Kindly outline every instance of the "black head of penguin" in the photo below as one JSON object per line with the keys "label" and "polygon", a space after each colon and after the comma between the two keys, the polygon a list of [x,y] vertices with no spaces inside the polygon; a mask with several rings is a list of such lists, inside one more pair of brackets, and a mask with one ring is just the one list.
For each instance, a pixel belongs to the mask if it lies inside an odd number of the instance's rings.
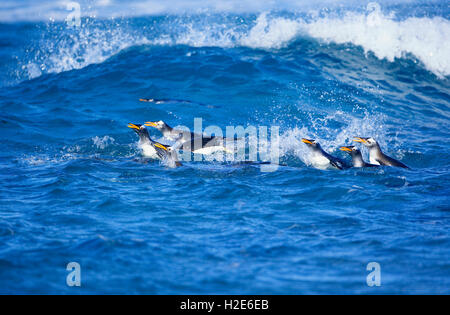
{"label": "black head of penguin", "polygon": [[362,156],[362,155],[361,151],[354,146],[347,146],[345,147],[341,147],[340,150],[345,152],[347,153],[353,158],[357,157]]}
{"label": "black head of penguin", "polygon": [[304,143],[312,150],[315,151],[320,151],[322,150],[321,146],[316,140],[312,140],[303,138],[302,141]]}
{"label": "black head of penguin", "polygon": [[141,142],[146,142],[150,141],[150,137],[147,128],[143,125],[130,123],[128,126],[128,128],[133,129],[139,137]]}

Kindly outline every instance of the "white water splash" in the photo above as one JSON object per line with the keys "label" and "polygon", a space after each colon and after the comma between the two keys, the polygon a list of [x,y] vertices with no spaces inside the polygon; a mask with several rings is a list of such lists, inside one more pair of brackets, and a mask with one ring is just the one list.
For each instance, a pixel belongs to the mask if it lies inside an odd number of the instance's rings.
{"label": "white water splash", "polygon": [[255,25],[246,36],[243,36],[239,41],[241,45],[253,48],[281,48],[298,36],[301,30],[301,25],[298,21],[282,18],[274,18],[272,19],[268,18],[267,13],[263,13],[258,18]]}
{"label": "white water splash", "polygon": [[151,43],[143,36],[137,36],[121,29],[121,27],[106,29],[98,27],[85,26],[73,32],[64,33],[41,41],[39,48],[35,54],[28,63],[22,66],[22,69],[26,71],[29,79],[37,78],[44,73],[59,73],[78,69],[82,69],[93,64],[99,64],[111,57],[130,47]]}
{"label": "white water splash", "polygon": [[372,3],[367,8],[367,12],[348,12],[336,17],[323,17],[310,19],[278,17],[267,13],[260,14],[254,22],[244,27],[233,22],[209,21],[208,16],[184,17],[157,22],[156,29],[167,28],[167,24],[171,25],[167,31],[156,35],[149,33],[144,35],[142,30],[122,25],[96,26],[86,25],[74,33],[65,34],[60,38],[53,37],[40,43],[36,53],[22,67],[27,74],[27,79],[35,78],[44,73],[57,73],[83,68],[89,65],[100,63],[130,47],[142,45],[188,45],[194,47],[247,47],[271,50],[285,47],[299,37],[308,36],[327,43],[350,44],[362,47],[366,53],[371,52],[378,58],[393,62],[397,58],[403,58],[411,55],[422,63],[424,67],[441,78],[450,75],[450,20],[441,17],[425,18],[410,17],[402,21],[397,20],[394,14],[384,14],[378,4]]}
{"label": "white water splash", "polygon": [[205,46],[230,47],[240,46],[265,49],[279,49],[285,47],[300,36],[308,36],[328,43],[351,44],[362,47],[366,53],[371,52],[378,58],[394,62],[396,58],[405,58],[409,53],[422,62],[426,69],[441,77],[450,76],[450,20],[441,17],[421,18],[412,17],[398,22],[394,13],[387,14],[383,13],[379,4],[370,2],[366,12],[348,12],[340,17],[326,17],[318,18],[308,21],[302,18],[293,18],[273,17],[266,13],[261,14],[250,29],[246,32],[238,31],[232,27],[228,26],[224,28],[196,26],[191,25],[186,33],[179,37],[175,44],[184,44],[199,47]]}
{"label": "white water splash", "polygon": [[92,140],[94,144],[97,149],[103,150],[110,145],[115,143],[115,139],[111,137],[107,136],[105,136],[101,138],[97,136],[92,139]]}
{"label": "white water splash", "polygon": [[428,70],[441,77],[450,75],[450,21],[441,17],[427,18],[409,18],[403,21],[396,21],[394,13],[387,15],[382,13],[381,8],[378,4],[373,3],[368,6],[368,14],[360,14],[349,12],[343,17],[337,18],[322,18],[303,26],[308,35],[325,41],[339,44],[350,43],[363,47],[366,52],[371,52],[380,59],[386,59],[392,62],[397,58],[401,58],[411,54],[421,61]]}
{"label": "white water splash", "polygon": [[[394,14],[384,14],[378,4],[372,3],[367,8],[367,13],[360,13],[348,12],[343,17],[329,18],[320,18],[310,22],[300,19],[292,19],[276,17],[271,19],[267,13],[260,14],[255,24],[247,34],[235,34],[231,31],[227,32],[234,35],[225,37],[229,41],[224,41],[223,36],[219,41],[215,41],[213,36],[203,33],[202,36],[204,45],[226,47],[235,45],[254,48],[277,49],[284,47],[300,36],[309,36],[329,43],[346,44],[350,43],[363,48],[366,53],[371,52],[379,59],[386,59],[392,63],[397,58],[403,58],[410,54],[417,58],[428,70],[441,77],[450,75],[450,21],[441,17],[427,18],[409,18],[403,21],[397,21]],[[185,41],[199,47],[199,42],[195,40],[199,35],[193,30],[189,34],[191,41]],[[232,43],[231,38],[237,38],[236,42]],[[210,39],[209,43],[205,38]]]}
{"label": "white water splash", "polygon": [[[384,119],[382,115],[370,115],[366,114],[363,118],[354,117],[342,112],[338,111],[323,118],[312,118],[312,124],[309,126],[303,126],[287,130],[280,135],[280,142],[281,146],[280,151],[283,157],[293,156],[298,158],[307,165],[310,165],[310,152],[306,145],[302,142],[302,138],[313,139],[319,142],[324,150],[328,152],[339,152],[339,147],[349,145],[358,145],[353,142],[354,137],[361,136],[368,136],[376,138],[382,147],[387,147],[386,137],[387,131],[384,124]],[[327,126],[328,121],[338,121],[342,123],[343,127],[337,130],[332,127]],[[363,153],[368,154],[366,149],[362,148]]]}

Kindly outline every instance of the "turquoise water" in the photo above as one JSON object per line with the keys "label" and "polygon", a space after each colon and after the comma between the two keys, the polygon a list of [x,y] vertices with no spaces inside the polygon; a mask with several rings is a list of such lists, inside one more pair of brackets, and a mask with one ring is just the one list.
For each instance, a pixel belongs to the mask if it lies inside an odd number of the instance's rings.
{"label": "turquoise water", "polygon": [[[283,7],[283,11],[224,13],[167,14],[109,19],[103,17],[84,19],[80,28],[70,28],[62,21],[6,21],[0,25],[0,180],[0,293],[110,293],[187,294],[424,293],[450,293],[450,201],[449,197],[450,151],[449,143],[450,76],[448,4],[437,2],[426,6],[418,4],[392,6],[344,7],[310,13]],[[157,120],[193,128],[194,118],[202,118],[204,126],[280,126],[282,166],[274,173],[263,173],[258,166],[213,162],[184,162],[182,167],[172,170],[159,162],[142,159],[136,136],[126,124]],[[354,136],[374,136],[387,153],[410,166],[411,170],[388,168],[372,170],[321,171],[311,167],[302,137],[317,139],[326,150],[342,158],[348,158],[337,147],[351,144]],[[82,267],[82,287],[73,288],[66,286],[66,264],[77,261]],[[377,261],[382,267],[382,287],[368,287],[366,265]],[[163,104],[139,103],[141,97],[170,100]],[[150,130],[152,137],[164,142],[157,130]]]}

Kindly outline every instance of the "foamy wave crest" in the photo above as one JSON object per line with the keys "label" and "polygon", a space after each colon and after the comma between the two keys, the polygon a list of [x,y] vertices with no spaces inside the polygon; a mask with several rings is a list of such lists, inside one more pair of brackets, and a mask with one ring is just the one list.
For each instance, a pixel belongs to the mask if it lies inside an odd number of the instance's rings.
{"label": "foamy wave crest", "polygon": [[256,18],[241,18],[229,19],[225,16],[205,15],[169,17],[165,19],[150,20],[148,25],[134,25],[132,21],[118,25],[113,23],[97,24],[88,24],[74,31],[68,31],[63,26],[58,30],[49,30],[50,35],[46,34],[37,47],[32,48],[31,58],[21,66],[27,78],[35,78],[44,73],[56,73],[83,68],[92,64],[101,63],[123,50],[133,46],[142,45],[186,45],[194,47],[245,47],[263,49],[279,49],[287,46],[300,37],[310,37],[327,43],[350,44],[362,47],[366,53],[370,52],[380,59],[386,59],[392,62],[397,58],[403,58],[411,55],[422,63],[426,69],[441,77],[450,76],[450,20],[440,17],[426,18],[413,17],[398,21],[393,13],[385,14],[377,3],[371,3],[364,12],[347,12],[339,15],[315,17],[296,16],[291,13],[289,17],[268,13],[262,13]]}
{"label": "foamy wave crest", "polygon": [[370,3],[366,12],[348,12],[339,17],[301,18],[294,18],[276,17],[266,13],[261,14],[247,31],[243,31],[235,26],[219,26],[190,25],[185,33],[178,37],[174,44],[184,44],[196,47],[209,46],[227,47],[240,46],[265,49],[277,49],[285,47],[300,36],[308,36],[328,43],[351,44],[362,47],[366,53],[371,52],[379,59],[386,59],[393,63],[396,58],[404,58],[411,54],[421,62],[426,69],[441,77],[450,75],[450,20],[441,17],[421,18],[412,17],[401,21],[397,21],[394,13],[385,14],[377,3]]}
{"label": "foamy wave crest", "polygon": [[27,63],[22,66],[25,76],[31,79],[38,77],[45,73],[59,73],[72,70],[84,68],[92,64],[98,64],[103,62],[112,56],[129,47],[150,43],[144,36],[136,35],[131,32],[125,31],[120,27],[105,27],[88,25],[74,31],[60,30],[52,31],[52,35],[47,38],[42,39],[32,58]]}
{"label": "foamy wave crest", "polygon": [[255,22],[243,29],[241,25],[217,23],[212,24],[205,21],[193,23],[189,22],[186,26],[184,31],[176,37],[172,44],[183,45],[187,45],[195,47],[217,47],[226,48],[243,46],[244,47],[268,49],[274,49],[281,48],[300,35],[301,28],[302,24],[298,21],[280,17],[273,17],[267,12],[259,15]]}
{"label": "foamy wave crest", "polygon": [[281,48],[298,36],[302,25],[297,21],[281,18],[277,18],[269,19],[266,12],[258,17],[255,25],[246,36],[243,36],[240,40],[240,45],[256,48]]}
{"label": "foamy wave crest", "polygon": [[421,61],[428,70],[441,77],[450,75],[450,21],[441,17],[427,18],[409,18],[403,21],[396,21],[393,13],[387,15],[382,13],[380,6],[376,2],[368,5],[367,14],[347,13],[343,18],[322,18],[308,24],[304,24],[304,29],[312,37],[339,44],[350,43],[363,47],[366,52],[372,52],[380,59],[386,59],[393,62],[395,58],[401,58],[408,54],[412,54]]}

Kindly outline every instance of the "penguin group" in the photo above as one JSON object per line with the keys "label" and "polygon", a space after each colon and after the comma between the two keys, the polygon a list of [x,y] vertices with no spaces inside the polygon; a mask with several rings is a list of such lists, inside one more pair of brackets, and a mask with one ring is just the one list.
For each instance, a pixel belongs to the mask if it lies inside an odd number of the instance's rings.
{"label": "penguin group", "polygon": [[145,125],[140,124],[136,124],[130,123],[127,128],[133,129],[139,137],[139,146],[143,154],[146,158],[162,160],[168,161],[174,167],[182,166],[178,159],[177,154],[175,149],[169,145],[165,145],[155,141],[151,138],[149,133]]}
{"label": "penguin group", "polygon": [[349,154],[352,160],[351,165],[340,159],[331,155],[323,150],[321,146],[317,141],[303,138],[302,142],[306,144],[310,150],[310,160],[313,167],[321,169],[337,169],[342,170],[350,168],[371,168],[383,166],[399,167],[402,168],[409,169],[409,167],[397,160],[383,153],[380,146],[376,140],[371,137],[367,138],[359,137],[355,137],[353,141],[356,142],[361,143],[369,149],[369,163],[364,161],[361,151],[354,146],[346,146],[340,147],[340,150]]}
{"label": "penguin group", "polygon": [[[189,151],[198,154],[210,154],[220,151],[228,153],[234,153],[227,150],[225,142],[229,139],[213,136],[208,136],[180,130],[172,128],[165,121],[159,121],[155,122],[147,122],[144,124],[134,124],[130,123],[128,127],[134,130],[139,137],[139,145],[144,156],[151,159],[168,160],[175,168],[182,165],[178,160],[177,150]],[[361,151],[354,146],[341,146],[340,150],[349,154],[351,158],[351,164],[324,151],[320,144],[315,140],[303,138],[302,142],[307,145],[310,151],[310,161],[313,167],[320,169],[334,169],[343,170],[351,168],[374,168],[382,166],[389,166],[410,169],[405,164],[383,153],[380,146],[374,138],[355,137],[353,141],[361,143],[369,149],[369,163],[364,161]],[[151,127],[157,129],[165,139],[176,142],[174,146],[162,144],[153,140],[150,136],[147,127]]]}
{"label": "penguin group", "polygon": [[[144,157],[166,161],[168,166],[177,167],[182,165],[178,160],[177,151],[180,150],[190,152],[197,154],[208,155],[217,152],[224,152],[228,154],[235,154],[227,148],[227,142],[237,140],[214,136],[209,136],[173,128],[163,121],[150,121],[143,124],[135,124],[131,123],[127,126],[134,130],[139,137],[139,146],[142,151]],[[374,168],[382,166],[401,167],[399,168],[410,169],[405,164],[383,153],[379,144],[374,138],[355,137],[353,141],[364,145],[369,151],[369,163],[365,162],[361,150],[354,146],[341,146],[340,150],[349,154],[351,158],[351,163],[327,153],[316,140],[302,138],[301,141],[309,147],[310,155],[310,162],[313,167],[320,169],[332,169],[343,170],[351,168]],[[173,146],[160,143],[155,141],[151,138],[147,127],[156,128],[165,139],[174,143]],[[173,100],[145,99],[140,99],[141,102],[146,102],[159,104]]]}
{"label": "penguin group", "polygon": [[[147,122],[144,124],[136,124],[132,123],[128,124],[128,128],[133,129],[139,137],[139,146],[145,158],[162,160],[175,167],[182,166],[178,159],[177,150],[189,151],[196,154],[202,154],[207,155],[222,151],[230,154],[235,153],[228,150],[226,146],[226,142],[228,139],[216,136],[208,136],[172,128],[165,121],[160,121],[156,122]],[[174,146],[163,144],[155,141],[151,138],[147,127],[151,127],[156,129],[161,132],[162,136],[166,139],[175,142]]]}

